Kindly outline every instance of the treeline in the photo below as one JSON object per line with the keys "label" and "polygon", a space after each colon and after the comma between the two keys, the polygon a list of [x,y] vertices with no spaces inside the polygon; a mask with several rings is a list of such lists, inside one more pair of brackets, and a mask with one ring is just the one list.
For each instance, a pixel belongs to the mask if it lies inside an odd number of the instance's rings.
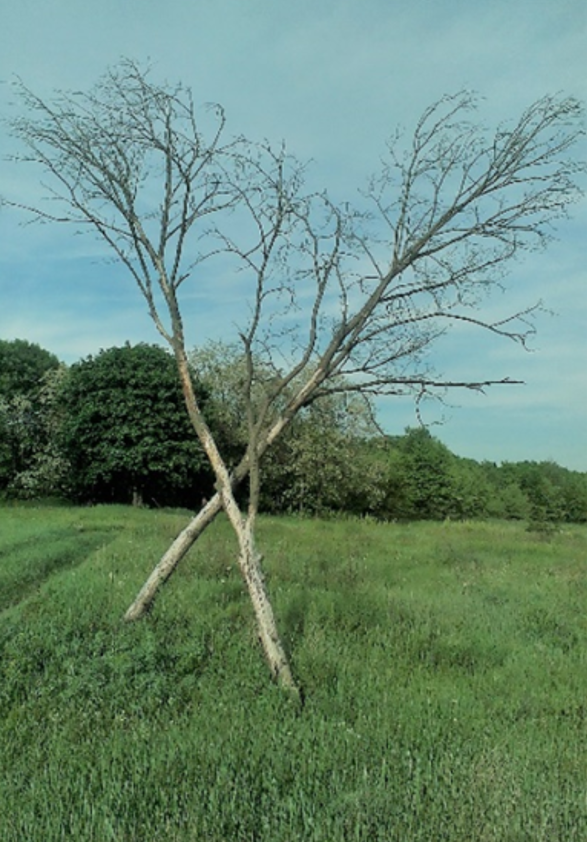
{"label": "treeline", "polygon": [[[213,478],[186,414],[173,358],[160,347],[142,344],[109,349],[66,368],[49,352],[24,340],[0,341],[0,495],[9,498],[59,497],[76,502],[132,502],[155,506],[184,506],[196,510],[213,492]],[[303,410],[263,462],[262,509],[271,513],[294,512],[313,514],[347,513],[389,520],[489,518],[521,519],[537,525],[587,521],[587,474],[567,470],[551,462],[481,463],[456,456],[425,428],[408,429],[403,436],[383,437],[375,425],[371,407],[359,398],[329,399]],[[199,394],[214,433],[229,463],[237,464],[246,446],[246,431],[238,386],[242,379],[242,363],[235,349],[218,343],[194,352],[193,361],[199,376]]]}
{"label": "treeline", "polygon": [[407,429],[403,436],[333,442],[323,447],[315,443],[314,454],[294,437],[289,444],[290,455],[295,456],[301,450],[302,460],[285,458],[283,470],[277,469],[267,489],[266,508],[271,511],[296,510],[323,514],[329,511],[341,511],[385,520],[504,519],[526,520],[538,528],[552,524],[567,522],[587,523],[587,474],[570,471],[551,462],[481,463],[456,456],[425,428]]}

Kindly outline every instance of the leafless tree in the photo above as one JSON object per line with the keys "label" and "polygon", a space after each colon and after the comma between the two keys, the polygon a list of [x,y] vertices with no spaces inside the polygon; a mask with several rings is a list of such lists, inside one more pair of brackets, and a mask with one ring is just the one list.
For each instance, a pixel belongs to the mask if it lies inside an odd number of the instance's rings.
{"label": "leafless tree", "polygon": [[[281,147],[225,138],[225,115],[218,105],[198,113],[188,88],[151,83],[149,72],[126,60],[106,74],[91,92],[60,94],[51,102],[40,98],[19,82],[17,88],[26,111],[11,124],[25,151],[18,158],[44,167],[50,205],[25,208],[39,219],[73,223],[98,233],[133,276],[158,330],[175,355],[189,416],[215,473],[217,493],[179,535],[153,571],[126,615],[128,621],[141,617],[192,544],[222,508],[238,536],[239,562],[255,611],[260,639],[273,676],[294,693],[298,692],[279,635],[264,581],[255,535],[262,456],[300,410],[327,394],[349,392],[371,395],[424,395],[451,388],[479,389],[511,380],[454,380],[436,374],[428,363],[430,346],[452,325],[464,323],[525,345],[537,305],[493,319],[486,315],[484,296],[499,284],[514,259],[549,242],[552,226],[578,197],[577,166],[567,154],[581,133],[581,106],[575,99],[549,95],[535,102],[510,126],[501,126],[491,136],[472,119],[477,102],[468,91],[442,98],[424,112],[409,140],[397,135],[389,142],[384,164],[354,205],[333,203],[327,194],[305,190],[305,169]],[[231,471],[219,450],[196,397],[186,350],[180,295],[183,284],[214,285],[214,260],[225,273],[236,269],[234,290],[248,307],[239,330],[243,369],[241,385],[249,438],[241,460]],[[233,490],[248,476],[248,508],[240,509]]]}

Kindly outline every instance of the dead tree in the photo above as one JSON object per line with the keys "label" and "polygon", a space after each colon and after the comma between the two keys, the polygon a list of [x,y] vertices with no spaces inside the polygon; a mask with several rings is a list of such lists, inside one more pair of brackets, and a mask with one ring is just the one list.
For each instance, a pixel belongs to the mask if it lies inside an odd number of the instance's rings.
{"label": "dead tree", "polygon": [[[534,328],[532,318],[538,305],[493,319],[484,314],[483,297],[499,284],[512,261],[527,250],[546,246],[553,222],[564,216],[579,194],[576,179],[579,168],[567,155],[580,134],[581,107],[574,98],[544,97],[529,107],[512,126],[502,126],[491,136],[471,120],[476,100],[467,92],[445,97],[426,110],[406,143],[399,135],[387,144],[387,160],[354,205],[333,203],[326,193],[305,192],[304,168],[281,147],[226,138],[224,112],[216,105],[199,114],[188,88],[152,84],[147,73],[128,60],[108,72],[90,93],[61,94],[49,103],[18,83],[26,114],[12,121],[12,130],[27,151],[18,158],[41,165],[49,176],[50,207],[26,207],[38,219],[73,223],[98,233],[133,276],[159,332],[173,350],[189,416],[215,473],[217,492],[171,545],[126,613],[128,621],[142,616],[198,536],[223,508],[238,538],[240,568],[255,610],[259,635],[273,677],[297,694],[297,689],[279,637],[255,541],[262,457],[300,410],[329,393],[356,392],[366,395],[425,395],[449,388],[481,389],[492,384],[514,382],[506,378],[457,381],[434,373],[427,352],[451,325],[464,323],[524,345]],[[186,350],[180,294],[185,282],[209,289],[215,284],[214,260],[226,271],[234,270],[234,293],[249,305],[239,329],[243,364],[242,393],[249,439],[238,466],[229,471],[197,400]],[[248,477],[248,508],[240,510],[233,490]]]}

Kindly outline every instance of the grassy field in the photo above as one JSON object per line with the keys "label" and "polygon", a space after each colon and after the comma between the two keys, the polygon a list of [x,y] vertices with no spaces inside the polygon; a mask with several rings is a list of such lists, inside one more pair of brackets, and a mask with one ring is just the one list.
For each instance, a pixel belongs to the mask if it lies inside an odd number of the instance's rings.
{"label": "grassy field", "polygon": [[308,701],[301,712],[270,683],[257,645],[248,602],[233,564],[234,544],[227,524],[219,520],[192,551],[145,621],[128,626],[120,618],[158,557],[185,522],[185,514],[104,507],[86,508],[0,508],[0,842],[53,842],[57,840],[135,842],[351,842],[584,842],[587,838],[587,530],[572,527],[546,541],[513,523],[388,524],[270,518],[259,523],[270,589],[287,646]]}

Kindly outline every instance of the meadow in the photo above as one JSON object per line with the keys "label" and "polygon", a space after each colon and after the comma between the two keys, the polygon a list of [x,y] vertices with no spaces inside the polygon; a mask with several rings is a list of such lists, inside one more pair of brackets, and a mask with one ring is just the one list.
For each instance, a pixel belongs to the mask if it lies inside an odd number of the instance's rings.
{"label": "meadow", "polygon": [[161,553],[186,521],[186,513],[111,507],[0,507],[0,842],[108,842],[351,842],[583,842],[587,837],[587,528],[569,527],[547,539],[514,522],[380,524],[361,519],[332,521],[282,517],[262,518],[259,527],[269,587],[294,670],[305,690],[306,704],[301,711],[270,681],[256,639],[250,608],[234,563],[235,546],[227,523],[219,519],[191,551],[145,620],[127,626],[121,617]]}

